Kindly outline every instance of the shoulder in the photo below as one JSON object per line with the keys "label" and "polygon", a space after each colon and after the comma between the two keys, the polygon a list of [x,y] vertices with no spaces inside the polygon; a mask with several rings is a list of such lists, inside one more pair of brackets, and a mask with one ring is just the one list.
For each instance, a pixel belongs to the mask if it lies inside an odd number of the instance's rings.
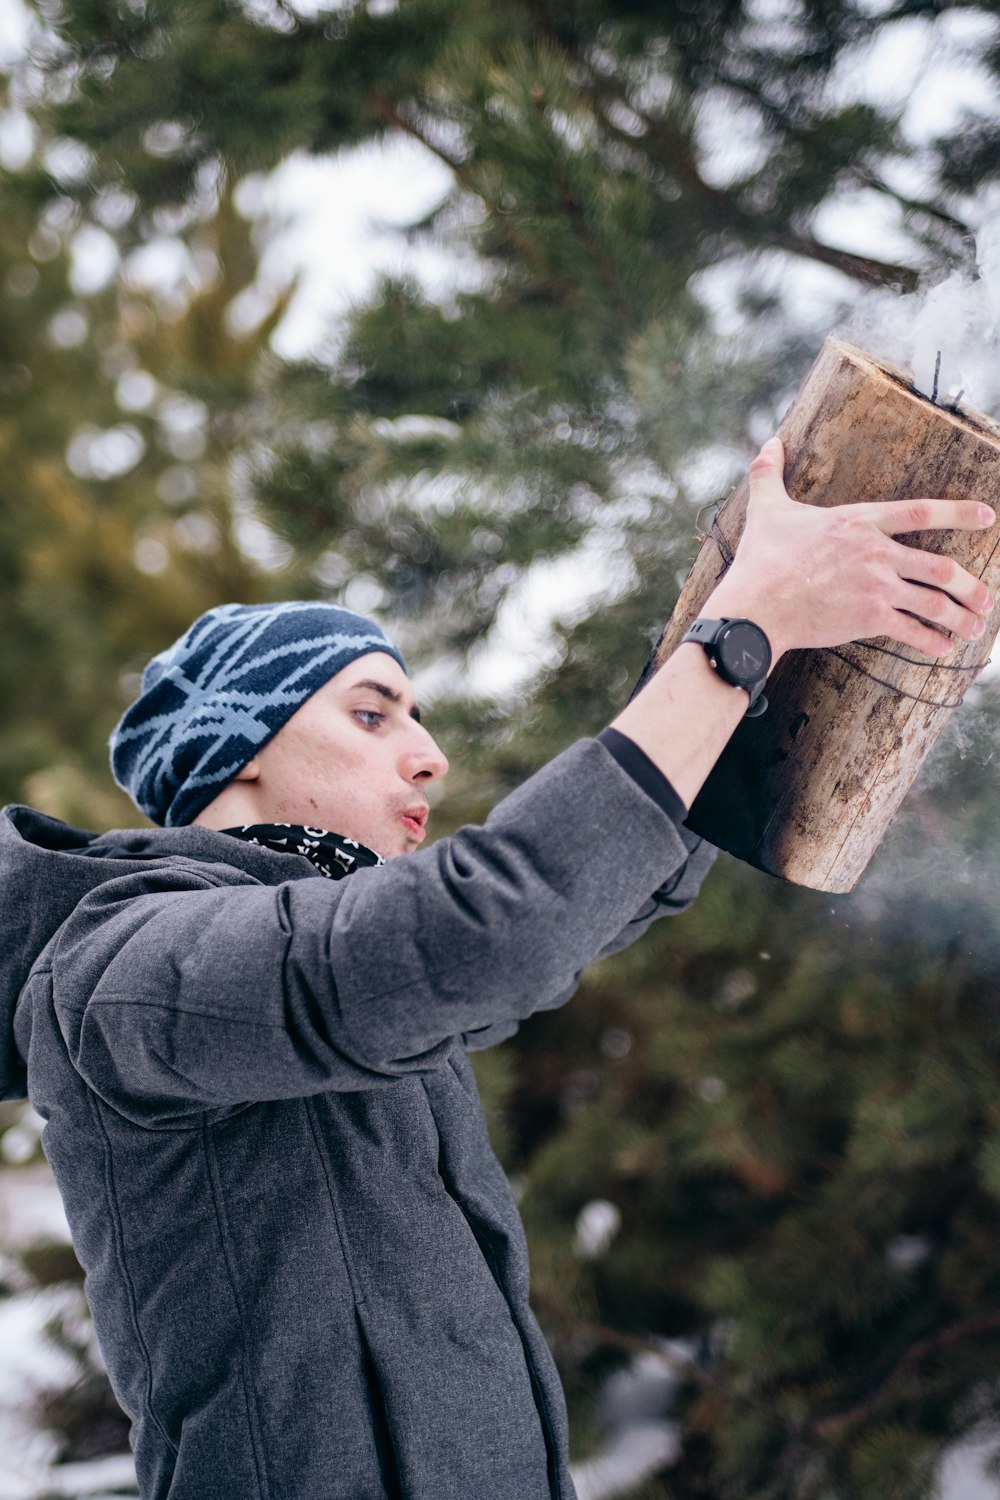
{"label": "shoulder", "polygon": [[245,871],[223,864],[174,855],[147,862],[120,874],[120,864],[113,875],[95,885],[80,898],[52,938],[45,957],[58,976],[76,975],[84,984],[117,958],[133,966],[152,947],[168,962],[173,949],[179,958],[196,936],[204,919],[206,901],[257,891],[271,904],[275,892]]}

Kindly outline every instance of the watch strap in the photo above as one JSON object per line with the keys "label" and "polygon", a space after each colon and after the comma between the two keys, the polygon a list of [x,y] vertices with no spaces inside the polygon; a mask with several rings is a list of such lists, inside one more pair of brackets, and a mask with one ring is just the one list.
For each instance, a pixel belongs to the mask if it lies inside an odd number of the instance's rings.
{"label": "watch strap", "polygon": [[700,617],[694,620],[682,639],[681,644],[691,640],[703,645],[710,645],[714,643],[722,627],[730,623],[730,619],[713,619],[705,617]]}

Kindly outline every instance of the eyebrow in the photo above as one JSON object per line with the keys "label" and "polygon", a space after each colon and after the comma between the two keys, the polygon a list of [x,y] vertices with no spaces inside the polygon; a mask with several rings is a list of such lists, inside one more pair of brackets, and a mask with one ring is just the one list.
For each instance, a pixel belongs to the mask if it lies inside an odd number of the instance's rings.
{"label": "eyebrow", "polygon": [[[371,679],[367,679],[351,684],[352,690],[365,689],[373,691],[394,705],[400,705],[403,701],[402,695],[387,685]],[[419,708],[414,704],[408,713],[418,723],[422,722]]]}

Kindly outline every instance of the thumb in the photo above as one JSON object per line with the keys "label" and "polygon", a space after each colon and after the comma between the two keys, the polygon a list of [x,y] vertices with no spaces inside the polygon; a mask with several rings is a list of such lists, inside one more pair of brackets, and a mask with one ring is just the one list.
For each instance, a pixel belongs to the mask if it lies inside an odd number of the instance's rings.
{"label": "thumb", "polygon": [[762,447],[757,456],[750,465],[748,473],[751,501],[764,502],[788,498],[783,482],[784,462],[784,452],[783,445],[779,437],[773,436]]}

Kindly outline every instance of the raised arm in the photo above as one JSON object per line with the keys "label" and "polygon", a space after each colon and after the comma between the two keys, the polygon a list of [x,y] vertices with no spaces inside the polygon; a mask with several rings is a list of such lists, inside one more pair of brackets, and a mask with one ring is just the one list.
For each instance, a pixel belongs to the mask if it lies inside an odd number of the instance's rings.
{"label": "raised arm", "polygon": [[[306,879],[273,886],[224,884],[196,868],[172,867],[112,881],[84,900],[64,929],[51,962],[55,1006],[71,1055],[93,1088],[119,1106],[168,1121],[203,1109],[338,1089],[364,1088],[442,1063],[456,1038],[511,1023],[567,998],[583,966],[637,934],[660,905],[680,907],[691,899],[706,860],[692,862],[692,840],[600,741],[581,740],[501,802],[482,827],[467,827],[429,848],[337,883]],[[985,588],[952,562],[894,542],[893,532],[987,526],[993,514],[972,503],[920,500],[819,510],[794,504],[783,491],[780,445],[767,448],[752,467],[752,497],[744,536],[731,569],[705,607],[718,617],[748,616],[768,633],[775,657],[791,647],[831,645],[877,633],[940,655],[952,644],[915,614],[967,638],[978,634],[991,601]],[[700,646],[681,646],[615,721],[689,805],[747,705],[747,694],[718,679]]]}

